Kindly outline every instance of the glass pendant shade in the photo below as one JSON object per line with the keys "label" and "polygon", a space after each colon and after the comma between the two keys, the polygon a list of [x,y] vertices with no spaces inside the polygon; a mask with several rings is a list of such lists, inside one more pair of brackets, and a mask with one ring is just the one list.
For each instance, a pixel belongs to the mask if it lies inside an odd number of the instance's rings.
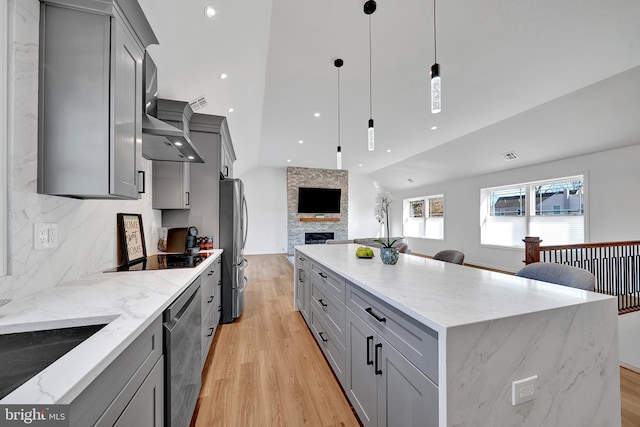
{"label": "glass pendant shade", "polygon": [[435,63],[431,68],[431,110],[433,114],[441,112],[441,79],[439,71],[439,64]]}
{"label": "glass pendant shade", "polygon": [[369,119],[368,124],[368,150],[372,152],[375,148],[374,141],[374,121],[373,119]]}
{"label": "glass pendant shade", "polygon": [[342,158],[341,147],[339,146],[337,147],[337,151],[336,162],[337,160],[336,167],[338,169],[342,169]]}

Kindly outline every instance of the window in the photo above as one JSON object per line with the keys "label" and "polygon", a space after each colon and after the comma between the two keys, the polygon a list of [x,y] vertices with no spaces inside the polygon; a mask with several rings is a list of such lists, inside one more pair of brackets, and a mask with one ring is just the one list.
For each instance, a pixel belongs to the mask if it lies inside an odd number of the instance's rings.
{"label": "window", "polygon": [[481,189],[481,244],[514,247],[524,247],[522,240],[525,236],[538,236],[543,240],[545,245],[583,243],[585,239],[584,220],[584,202],[585,192],[583,175],[565,178],[493,188]]}
{"label": "window", "polygon": [[407,237],[417,237],[444,240],[444,199],[443,195],[435,195],[403,200],[403,235]]}

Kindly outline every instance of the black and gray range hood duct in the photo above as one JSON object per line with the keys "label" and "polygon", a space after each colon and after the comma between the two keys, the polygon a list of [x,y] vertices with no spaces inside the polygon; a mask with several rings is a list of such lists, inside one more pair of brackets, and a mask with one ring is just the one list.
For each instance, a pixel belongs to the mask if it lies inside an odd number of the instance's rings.
{"label": "black and gray range hood duct", "polygon": [[187,102],[164,100],[157,100],[157,67],[149,55],[145,53],[143,79],[145,83],[145,90],[144,97],[145,107],[142,117],[142,156],[150,160],[204,163],[204,159],[200,155],[189,137],[188,123],[194,112]]}

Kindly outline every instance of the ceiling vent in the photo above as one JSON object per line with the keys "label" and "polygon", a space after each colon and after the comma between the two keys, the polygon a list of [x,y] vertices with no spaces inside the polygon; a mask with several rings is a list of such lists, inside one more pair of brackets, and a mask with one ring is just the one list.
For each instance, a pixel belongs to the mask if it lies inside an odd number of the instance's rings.
{"label": "ceiling vent", "polygon": [[515,152],[511,151],[502,154],[506,162],[512,161],[518,159],[518,157]]}
{"label": "ceiling vent", "polygon": [[194,112],[200,109],[205,107],[207,104],[207,102],[204,95],[202,95],[189,102],[190,107],[191,107]]}

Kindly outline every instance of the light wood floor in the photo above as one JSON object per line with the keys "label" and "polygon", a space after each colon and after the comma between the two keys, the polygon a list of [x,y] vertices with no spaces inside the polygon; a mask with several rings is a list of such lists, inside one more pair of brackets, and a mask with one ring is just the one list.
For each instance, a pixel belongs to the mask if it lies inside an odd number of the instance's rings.
{"label": "light wood floor", "polygon": [[248,256],[249,266],[246,271],[249,283],[245,296],[245,307],[241,318],[234,323],[219,326],[209,357],[193,425],[197,427],[210,426],[246,427],[251,426],[360,426],[332,372],[299,313],[293,310],[293,267],[284,255]]}
{"label": "light wood floor", "polygon": [[[293,310],[293,267],[283,255],[247,256],[249,263],[247,274],[249,281],[244,312],[238,321],[218,328],[205,370],[202,387],[192,425],[196,427],[304,426],[360,426],[334,376],[299,313]],[[621,367],[622,427],[640,427],[640,374]]]}

